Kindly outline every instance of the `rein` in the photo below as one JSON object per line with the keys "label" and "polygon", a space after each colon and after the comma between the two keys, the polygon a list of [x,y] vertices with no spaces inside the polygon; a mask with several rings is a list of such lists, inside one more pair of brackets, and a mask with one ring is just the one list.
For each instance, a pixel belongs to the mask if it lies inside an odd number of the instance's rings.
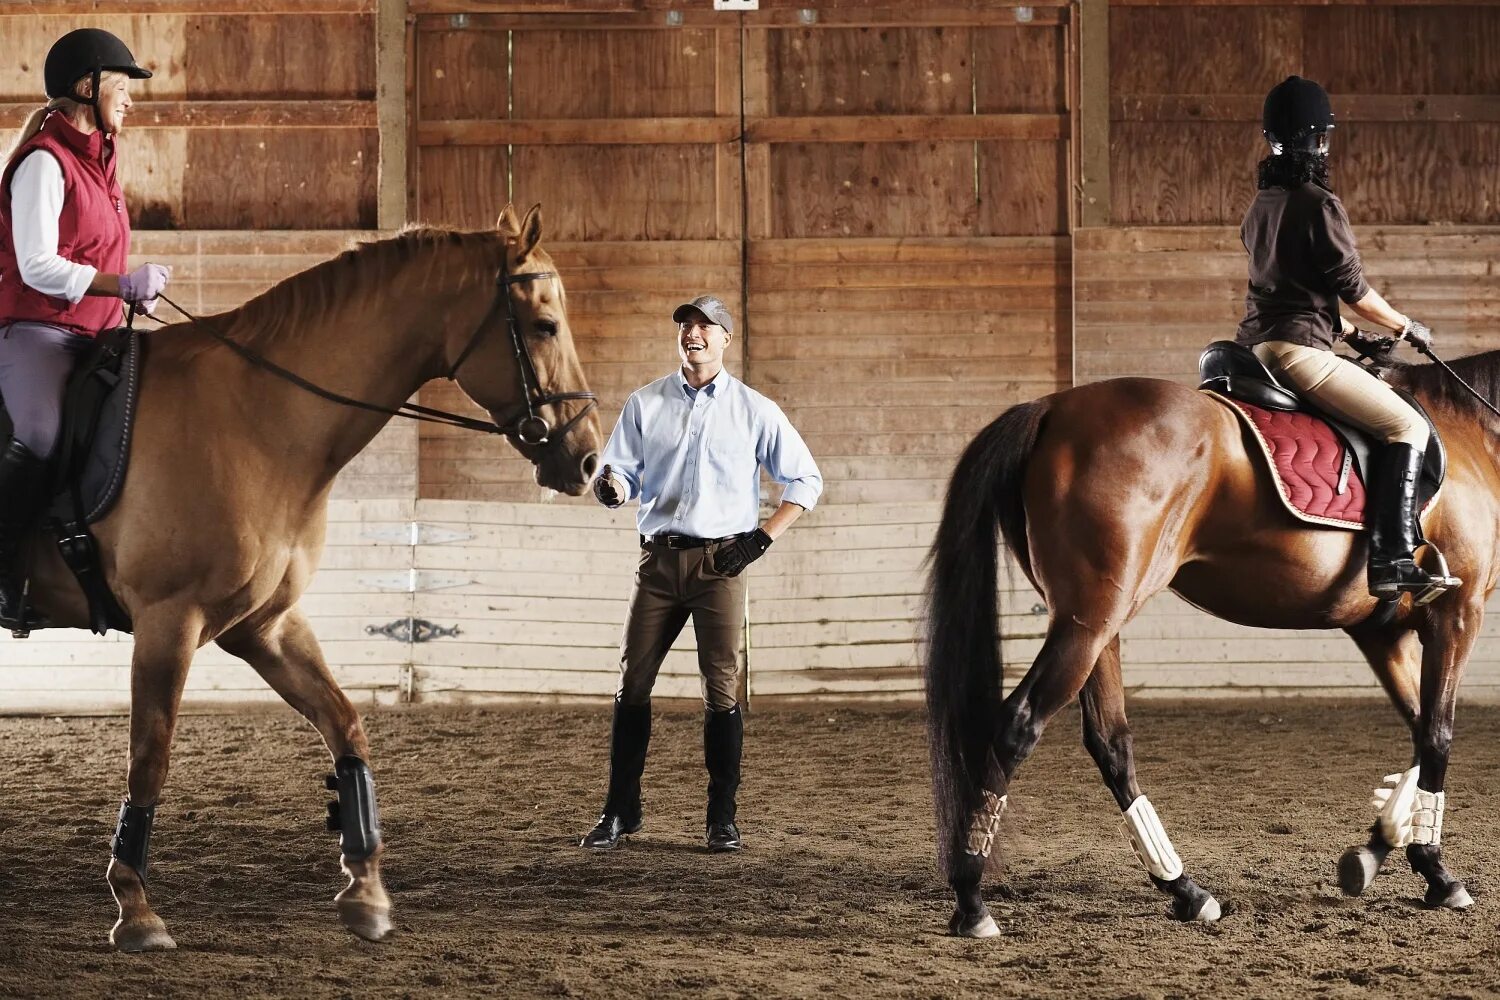
{"label": "rein", "polygon": [[[588,391],[549,393],[540,387],[535,367],[509,304],[508,290],[511,285],[557,275],[553,272],[530,272],[507,276],[502,269],[496,277],[496,296],[459,356],[444,377],[455,380],[460,367],[478,345],[495,314],[504,306],[523,397],[522,412],[503,424],[408,402],[394,408],[349,397],[322,387],[285,368],[222,333],[163,294],[158,296],[200,329],[250,364],[318,397],[340,405],[393,416],[515,438],[526,445],[539,446],[560,442],[566,434],[597,406],[597,394]],[[549,422],[536,411],[541,407],[570,400],[588,400],[584,408],[554,432]],[[131,319],[135,317],[135,306],[131,306]]]}

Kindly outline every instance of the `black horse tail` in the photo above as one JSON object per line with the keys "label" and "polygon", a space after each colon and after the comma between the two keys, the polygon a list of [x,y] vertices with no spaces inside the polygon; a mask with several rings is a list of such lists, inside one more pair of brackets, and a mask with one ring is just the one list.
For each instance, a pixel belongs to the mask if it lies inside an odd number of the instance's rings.
{"label": "black horse tail", "polygon": [[1012,407],[975,436],[959,460],[949,485],[943,514],[930,555],[927,591],[925,682],[940,860],[949,871],[962,855],[972,815],[979,808],[994,765],[991,749],[1002,692],[1002,665],[997,599],[997,528],[1023,567],[1029,566],[1023,486],[1026,467],[1050,404],[1044,399]]}

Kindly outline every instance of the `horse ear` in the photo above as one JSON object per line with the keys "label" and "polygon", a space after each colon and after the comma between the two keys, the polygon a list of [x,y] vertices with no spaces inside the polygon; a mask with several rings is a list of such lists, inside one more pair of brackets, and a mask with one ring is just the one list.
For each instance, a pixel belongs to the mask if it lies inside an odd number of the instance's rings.
{"label": "horse ear", "polygon": [[541,204],[536,204],[528,212],[520,225],[520,235],[517,250],[517,259],[522,259],[529,255],[539,242],[542,230],[541,211]]}
{"label": "horse ear", "polygon": [[503,235],[510,237],[517,237],[521,230],[520,222],[512,204],[508,202],[497,218],[496,229]]}

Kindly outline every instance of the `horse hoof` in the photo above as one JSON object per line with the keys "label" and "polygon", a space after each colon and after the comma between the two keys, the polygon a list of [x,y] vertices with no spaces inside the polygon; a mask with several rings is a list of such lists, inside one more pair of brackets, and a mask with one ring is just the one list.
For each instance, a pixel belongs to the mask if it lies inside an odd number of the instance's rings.
{"label": "horse hoof", "polygon": [[390,907],[373,905],[359,900],[338,900],[338,909],[341,921],[347,929],[362,939],[374,942],[382,941],[392,933],[393,927],[390,917]]}
{"label": "horse hoof", "polygon": [[986,909],[977,914],[968,914],[956,909],[949,922],[949,933],[954,936],[983,939],[998,936],[1001,932],[992,917]]}
{"label": "horse hoof", "polygon": [[152,913],[148,918],[143,918],[126,923],[123,919],[119,920],[110,933],[110,943],[119,950],[128,953],[173,950],[178,946],[168,932],[162,919]]}
{"label": "horse hoof", "polygon": [[1424,897],[1424,901],[1429,907],[1459,910],[1465,910],[1471,907],[1474,901],[1461,882],[1455,882],[1445,886],[1431,886]]}
{"label": "horse hoof", "polygon": [[1357,897],[1372,884],[1380,870],[1380,861],[1367,846],[1352,847],[1344,853],[1338,863],[1339,886],[1346,896]]}
{"label": "horse hoof", "polygon": [[1210,895],[1192,917],[1190,922],[1195,922],[1208,924],[1217,922],[1222,915],[1222,909],[1216,898]]}

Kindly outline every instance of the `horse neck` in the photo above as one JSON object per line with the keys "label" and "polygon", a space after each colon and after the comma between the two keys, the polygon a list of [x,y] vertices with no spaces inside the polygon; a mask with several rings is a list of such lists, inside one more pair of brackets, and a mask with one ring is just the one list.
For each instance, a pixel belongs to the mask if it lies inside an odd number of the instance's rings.
{"label": "horse neck", "polygon": [[[466,267],[447,268],[416,256],[374,282],[351,281],[351,289],[318,310],[315,319],[279,330],[262,344],[255,341],[255,309],[246,308],[219,318],[221,332],[261,353],[267,360],[330,392],[387,410],[399,407],[442,370],[447,307],[459,294]],[[389,422],[390,414],[333,402],[269,373],[246,377],[249,362],[224,349],[200,353],[189,366],[198,369],[191,378],[215,391],[242,394],[235,411],[257,413],[257,427],[243,429],[264,439],[283,456],[287,482],[304,482],[316,492],[326,489],[335,477]]]}

